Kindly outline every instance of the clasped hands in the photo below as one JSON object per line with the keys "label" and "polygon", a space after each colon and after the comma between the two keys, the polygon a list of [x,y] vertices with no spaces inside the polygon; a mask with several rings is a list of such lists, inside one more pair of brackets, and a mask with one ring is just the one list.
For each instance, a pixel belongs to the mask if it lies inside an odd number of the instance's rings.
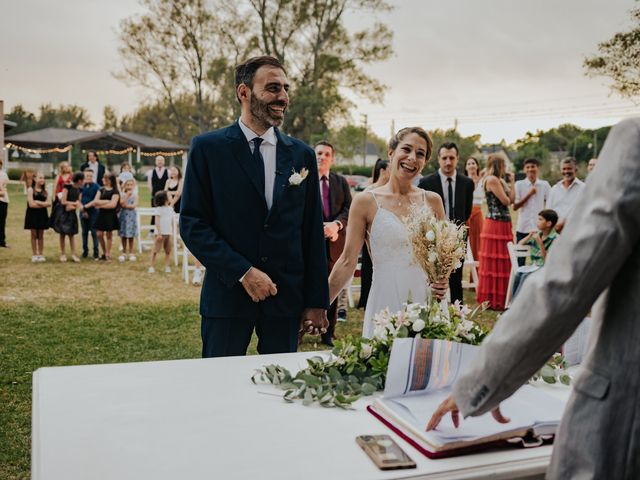
{"label": "clasped hands", "polygon": [[[252,300],[257,303],[277,294],[277,287],[267,274],[252,266],[242,280],[241,284]],[[326,333],[329,323],[327,317],[326,310],[319,308],[308,308],[303,311],[301,318],[300,332],[302,332],[316,335]]]}

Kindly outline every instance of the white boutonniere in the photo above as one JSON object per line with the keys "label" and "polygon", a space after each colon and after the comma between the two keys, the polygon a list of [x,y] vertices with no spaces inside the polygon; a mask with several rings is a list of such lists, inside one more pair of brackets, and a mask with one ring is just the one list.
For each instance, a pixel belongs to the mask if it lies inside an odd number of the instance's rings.
{"label": "white boutonniere", "polygon": [[298,186],[305,180],[309,173],[307,169],[306,168],[302,168],[299,172],[296,172],[295,169],[292,169],[293,173],[290,175],[289,180],[289,185],[292,186]]}

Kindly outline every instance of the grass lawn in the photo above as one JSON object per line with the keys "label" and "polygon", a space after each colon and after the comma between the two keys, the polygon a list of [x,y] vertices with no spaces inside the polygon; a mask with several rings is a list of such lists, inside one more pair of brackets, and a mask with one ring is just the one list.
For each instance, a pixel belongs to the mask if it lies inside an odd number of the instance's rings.
{"label": "grass lawn", "polygon": [[[31,387],[32,372],[43,366],[55,366],[196,358],[200,356],[200,328],[198,310],[199,288],[183,283],[178,267],[169,274],[147,274],[149,253],[141,255],[136,263],[100,262],[85,260],[79,264],[58,262],[58,236],[49,229],[45,234],[45,263],[32,264],[29,232],[23,229],[26,200],[21,185],[11,184],[9,188],[11,202],[8,209],[7,238],[10,248],[0,250],[0,479],[21,479],[30,477]],[[350,309],[347,323],[338,323],[337,336],[358,335],[361,331],[363,311]],[[316,338],[306,336],[301,350],[323,349]],[[490,327],[495,320],[495,312],[482,313],[482,321]],[[141,205],[149,204],[149,191],[141,184]],[[115,240],[112,255],[116,259],[119,240]],[[474,294],[467,294],[468,304],[475,305]],[[255,338],[250,347],[250,354],[255,354]],[[76,238],[80,253],[81,239],[79,234]]]}

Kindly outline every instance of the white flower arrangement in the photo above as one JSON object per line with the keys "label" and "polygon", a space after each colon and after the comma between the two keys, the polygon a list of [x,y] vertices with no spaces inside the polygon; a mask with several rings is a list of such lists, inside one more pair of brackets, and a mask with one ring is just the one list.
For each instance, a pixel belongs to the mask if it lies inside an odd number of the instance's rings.
{"label": "white flower arrangement", "polygon": [[292,169],[293,173],[290,176],[288,180],[289,180],[289,185],[292,186],[299,186],[307,177],[309,172],[307,168],[303,168],[298,172],[296,172],[295,169]]}

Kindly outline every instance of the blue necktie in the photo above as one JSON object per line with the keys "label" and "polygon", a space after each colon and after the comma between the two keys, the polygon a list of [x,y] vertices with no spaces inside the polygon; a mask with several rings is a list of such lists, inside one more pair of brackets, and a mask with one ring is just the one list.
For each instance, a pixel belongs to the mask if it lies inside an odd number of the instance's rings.
{"label": "blue necktie", "polygon": [[264,139],[260,137],[255,137],[252,141],[254,144],[253,157],[256,164],[257,169],[258,173],[258,182],[260,186],[262,195],[264,195],[265,189],[265,182],[264,161],[263,157],[260,151],[260,146]]}

